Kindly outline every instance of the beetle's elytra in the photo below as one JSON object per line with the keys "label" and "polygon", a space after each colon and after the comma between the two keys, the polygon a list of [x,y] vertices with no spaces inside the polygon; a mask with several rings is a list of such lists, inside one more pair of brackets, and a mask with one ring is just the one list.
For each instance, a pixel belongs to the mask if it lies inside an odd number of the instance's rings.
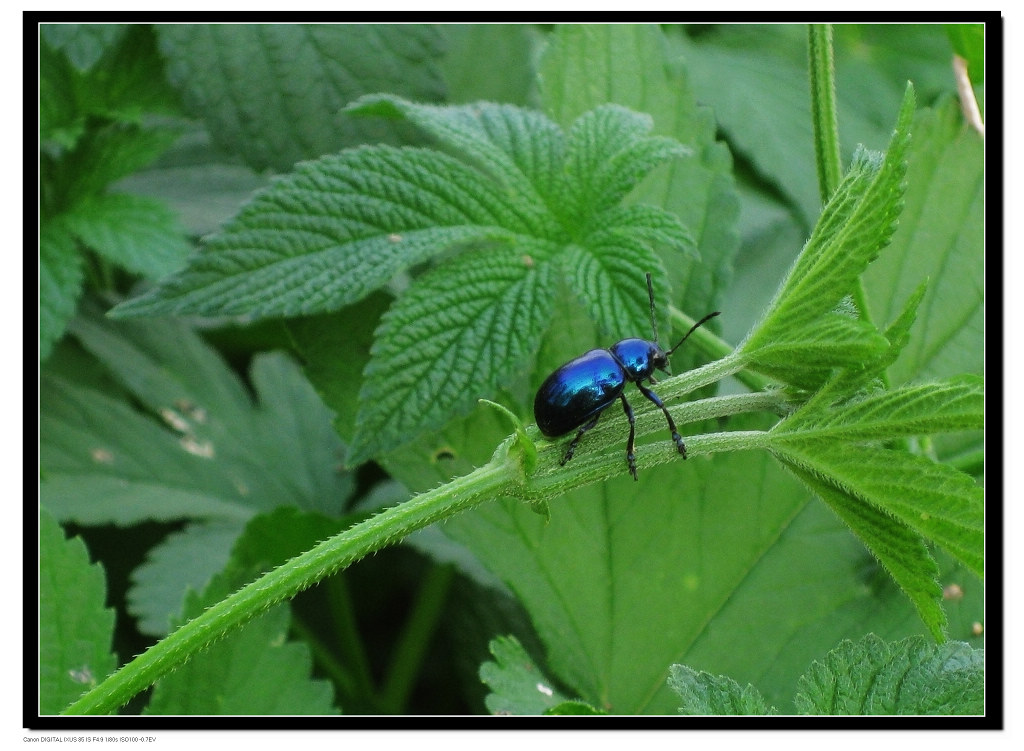
{"label": "beetle's elytra", "polygon": [[699,327],[720,313],[710,313],[692,326],[675,347],[666,352],[658,345],[651,275],[646,274],[651,310],[654,341],[634,338],[623,339],[608,349],[593,349],[564,364],[547,377],[535,395],[534,414],[539,428],[547,437],[558,437],[577,429],[575,437],[571,440],[561,461],[562,466],[571,459],[582,435],[596,425],[601,413],[618,398],[621,402],[630,426],[626,450],[627,463],[633,478],[637,479],[635,456],[635,420],[632,408],[625,396],[624,389],[627,382],[633,382],[643,395],[661,409],[667,421],[674,442],[680,454],[686,458],[685,445],[661,399],[642,382],[653,381],[654,370],[668,373],[668,357]]}

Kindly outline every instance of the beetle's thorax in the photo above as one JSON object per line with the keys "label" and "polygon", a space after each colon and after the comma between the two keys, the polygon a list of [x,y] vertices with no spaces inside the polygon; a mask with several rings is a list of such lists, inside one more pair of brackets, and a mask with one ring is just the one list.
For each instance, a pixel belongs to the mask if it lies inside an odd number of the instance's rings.
{"label": "beetle's thorax", "polygon": [[647,340],[636,338],[622,340],[614,344],[609,350],[622,367],[627,380],[635,382],[641,381],[650,377],[656,368],[664,369],[667,364],[667,357],[661,347],[656,343]]}

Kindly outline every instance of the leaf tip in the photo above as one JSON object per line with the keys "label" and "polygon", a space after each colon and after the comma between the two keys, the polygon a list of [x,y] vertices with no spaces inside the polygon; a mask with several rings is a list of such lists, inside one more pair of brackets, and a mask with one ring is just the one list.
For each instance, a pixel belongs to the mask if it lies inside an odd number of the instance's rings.
{"label": "leaf tip", "polygon": [[400,119],[405,116],[399,104],[401,99],[392,95],[375,93],[361,96],[343,107],[341,112],[359,116],[375,116],[393,119]]}

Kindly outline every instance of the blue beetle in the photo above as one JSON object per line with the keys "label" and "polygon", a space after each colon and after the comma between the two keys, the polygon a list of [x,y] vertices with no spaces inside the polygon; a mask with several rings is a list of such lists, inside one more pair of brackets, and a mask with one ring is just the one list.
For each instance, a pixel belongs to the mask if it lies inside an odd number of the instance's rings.
{"label": "blue beetle", "polygon": [[632,408],[623,392],[627,382],[633,382],[644,396],[662,410],[679,453],[686,459],[686,448],[673,420],[660,398],[642,383],[646,380],[656,383],[653,374],[656,369],[667,373],[670,355],[700,326],[721,312],[712,312],[693,325],[676,346],[666,352],[658,345],[651,274],[647,273],[646,278],[651,308],[652,325],[655,341],[633,338],[622,339],[609,349],[593,349],[561,366],[545,379],[535,396],[534,415],[541,432],[548,437],[562,436],[575,429],[577,433],[568,446],[560,465],[570,460],[583,434],[595,426],[602,412],[619,397],[629,422],[630,430],[626,450],[627,463],[634,480],[638,480],[635,461],[635,420]]}

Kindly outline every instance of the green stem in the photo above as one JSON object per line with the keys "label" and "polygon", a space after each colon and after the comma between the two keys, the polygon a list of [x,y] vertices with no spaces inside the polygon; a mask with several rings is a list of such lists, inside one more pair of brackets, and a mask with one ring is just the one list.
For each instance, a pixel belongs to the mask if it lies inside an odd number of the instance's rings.
{"label": "green stem", "polygon": [[[702,352],[717,362],[725,361],[734,351],[735,347],[717,336],[706,327],[702,327],[693,332],[689,340]],[[763,391],[770,381],[759,374],[748,370],[738,369],[731,374],[751,391]],[[674,330],[686,331],[697,321],[674,307],[670,307],[669,311]]]}
{"label": "green stem", "polygon": [[339,686],[350,686],[349,696],[373,697],[375,693],[372,675],[364,643],[357,626],[348,581],[344,575],[329,577],[326,592],[328,610],[336,639],[336,648],[340,655],[340,666],[344,666],[342,674],[333,673]]}
{"label": "green stem", "polygon": [[371,517],[273,570],[210,608],[151,647],[65,709],[63,714],[99,714],[112,712],[168,672],[230,631],[255,617],[274,604],[289,598],[366,555],[401,539],[412,532],[500,495],[513,483],[516,469],[501,452],[506,448],[504,443],[489,463],[466,475]]}
{"label": "green stem", "polygon": [[811,93],[811,107],[816,163],[822,205],[828,202],[841,181],[841,161],[836,109],[832,28],[827,24],[810,24],[808,28],[809,70]]}
{"label": "green stem", "polygon": [[[841,155],[838,127],[832,28],[830,24],[809,24],[808,29],[809,73],[811,93],[811,110],[816,164],[822,205],[826,204],[835,192],[842,178]],[[866,298],[862,282],[859,278],[851,292],[862,319],[869,320]]]}
{"label": "green stem", "polygon": [[451,565],[433,566],[427,573],[418,593],[409,618],[403,629],[402,635],[395,647],[387,675],[387,680],[381,691],[381,700],[386,712],[397,715],[403,712],[422,665],[423,659],[433,637],[454,577],[454,570]]}

